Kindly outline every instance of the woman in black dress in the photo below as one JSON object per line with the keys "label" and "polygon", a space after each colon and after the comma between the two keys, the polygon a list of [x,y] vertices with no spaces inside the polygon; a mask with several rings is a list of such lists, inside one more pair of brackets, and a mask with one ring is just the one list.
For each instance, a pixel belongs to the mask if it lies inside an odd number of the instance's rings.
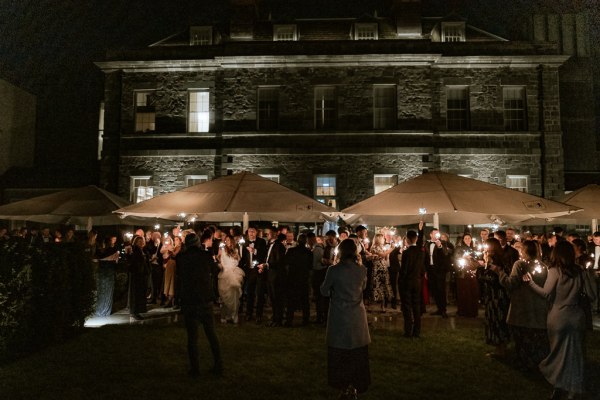
{"label": "woman in black dress", "polygon": [[488,356],[496,358],[504,358],[506,353],[506,345],[510,338],[510,332],[507,323],[507,316],[510,303],[510,298],[505,288],[501,285],[497,271],[501,270],[509,274],[512,266],[505,266],[502,262],[502,249],[500,243],[497,239],[492,238],[485,240],[483,265],[486,267],[479,277],[481,285],[482,296],[482,300],[485,307],[485,331],[486,343],[495,346],[494,352],[487,353]]}

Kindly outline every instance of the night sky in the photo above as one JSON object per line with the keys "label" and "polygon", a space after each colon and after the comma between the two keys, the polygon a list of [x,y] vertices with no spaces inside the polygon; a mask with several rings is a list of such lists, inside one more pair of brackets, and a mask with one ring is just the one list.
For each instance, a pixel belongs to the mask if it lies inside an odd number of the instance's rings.
{"label": "night sky", "polygon": [[[181,0],[112,0],[92,1],[70,0],[0,0],[0,77],[38,95],[38,131],[36,149],[36,169],[59,177],[66,174],[74,185],[97,183],[96,142],[99,104],[102,98],[102,75],[93,62],[103,60],[106,49],[144,47],[177,32],[186,30],[189,25],[226,20],[230,10],[226,0],[185,1]],[[454,9],[468,18],[471,24],[510,38],[518,38],[524,35],[520,22],[524,16],[541,7],[567,12],[584,8],[592,11],[595,24],[593,35],[598,38],[600,0],[549,0],[536,2],[527,0],[425,1],[425,15],[443,15]],[[388,0],[315,0],[295,1],[270,0],[262,2],[272,9],[274,15],[294,14],[295,4],[300,10],[334,16],[339,9],[349,13],[371,13],[376,9],[383,9]]]}

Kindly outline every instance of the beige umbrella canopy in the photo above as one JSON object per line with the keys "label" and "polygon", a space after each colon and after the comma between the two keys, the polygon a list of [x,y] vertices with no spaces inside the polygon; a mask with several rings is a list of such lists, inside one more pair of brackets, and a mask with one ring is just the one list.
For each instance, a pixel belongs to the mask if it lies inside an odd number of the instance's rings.
{"label": "beige umbrella canopy", "polygon": [[45,195],[0,206],[0,219],[12,220],[29,221],[51,224],[73,224],[87,226],[92,225],[124,225],[148,222],[138,218],[129,218],[125,220],[112,212],[127,205],[131,202],[93,185],[84,187],[69,189]]}
{"label": "beige umbrella canopy", "polygon": [[181,219],[214,222],[243,221],[245,213],[248,220],[261,221],[314,222],[337,217],[337,210],[270,180],[249,172],[243,172],[226,176],[192,186],[175,192],[164,194],[142,202],[115,211],[127,216],[156,217],[170,219]]}
{"label": "beige umbrella canopy", "polygon": [[425,219],[431,220],[433,214],[438,214],[441,223],[455,225],[486,223],[515,223],[532,218],[545,218],[562,216],[580,210],[578,208],[500,186],[443,172],[430,172],[401,183],[387,190],[343,210],[343,213],[356,215],[349,220],[372,224],[407,224],[417,222],[422,216],[419,211],[427,213]]}

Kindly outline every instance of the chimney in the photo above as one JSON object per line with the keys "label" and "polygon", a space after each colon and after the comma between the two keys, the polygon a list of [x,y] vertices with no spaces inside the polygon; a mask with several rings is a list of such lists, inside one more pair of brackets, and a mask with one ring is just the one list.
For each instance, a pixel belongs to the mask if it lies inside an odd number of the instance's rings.
{"label": "chimney", "polygon": [[421,13],[422,7],[421,0],[394,0],[393,3],[392,10],[396,20],[397,32],[398,39],[406,38],[407,39],[418,39],[422,38],[422,30]]}
{"label": "chimney", "polygon": [[259,0],[231,0],[232,12],[230,22],[230,38],[233,40],[252,40],[254,36],[254,28],[257,18],[258,20],[259,4]]}

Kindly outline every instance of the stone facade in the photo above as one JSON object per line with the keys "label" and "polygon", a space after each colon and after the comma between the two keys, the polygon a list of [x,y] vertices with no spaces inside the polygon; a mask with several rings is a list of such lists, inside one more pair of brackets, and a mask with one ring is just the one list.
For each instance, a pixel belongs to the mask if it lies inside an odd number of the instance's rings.
{"label": "stone facade", "polygon": [[[564,193],[564,176],[558,70],[565,60],[550,46],[540,47],[525,43],[495,42],[452,47],[451,43],[434,44],[388,40],[359,45],[351,52],[348,41],[325,47],[332,54],[322,55],[317,41],[306,54],[279,54],[273,51],[275,45],[225,42],[201,52],[198,48],[153,48],[143,53],[116,53],[113,59],[98,64],[106,73],[105,151],[103,155],[103,184],[125,196],[130,195],[131,176],[151,176],[155,194],[169,192],[185,186],[185,175],[203,174],[210,178],[241,171],[279,175],[282,184],[309,196],[315,196],[315,175],[332,175],[336,177],[336,203],[340,210],[374,194],[374,174],[394,174],[401,182],[429,170],[447,171],[506,186],[507,175],[527,176],[529,193],[554,197]],[[468,87],[469,126],[460,132],[447,129],[447,88],[453,86]],[[394,129],[374,129],[374,85],[392,85],[396,92]],[[209,132],[188,132],[188,93],[189,89],[203,89],[209,92]],[[503,90],[505,86],[517,86],[525,90],[524,130],[506,132]],[[278,127],[274,130],[258,130],[258,90],[262,87],[277,87]],[[152,90],[156,127],[153,132],[135,133],[135,90]],[[325,85],[335,89],[333,128],[318,130],[315,126],[315,88]],[[297,43],[282,43],[279,51],[286,53]]]}

